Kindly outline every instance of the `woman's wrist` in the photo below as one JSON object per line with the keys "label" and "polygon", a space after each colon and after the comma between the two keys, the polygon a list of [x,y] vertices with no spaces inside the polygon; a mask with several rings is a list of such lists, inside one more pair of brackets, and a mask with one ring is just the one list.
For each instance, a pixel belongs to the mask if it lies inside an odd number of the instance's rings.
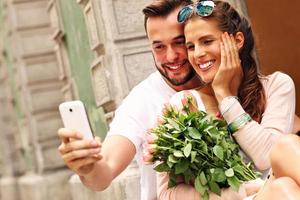
{"label": "woman's wrist", "polygon": [[231,109],[233,105],[239,101],[238,97],[236,96],[228,96],[224,98],[223,98],[221,102],[219,104],[219,110],[222,116],[224,116],[225,113],[229,111],[229,109]]}
{"label": "woman's wrist", "polygon": [[216,98],[219,104],[221,103],[224,98],[231,96],[235,96],[235,95],[228,91],[223,91],[225,90],[218,91],[214,90]]}

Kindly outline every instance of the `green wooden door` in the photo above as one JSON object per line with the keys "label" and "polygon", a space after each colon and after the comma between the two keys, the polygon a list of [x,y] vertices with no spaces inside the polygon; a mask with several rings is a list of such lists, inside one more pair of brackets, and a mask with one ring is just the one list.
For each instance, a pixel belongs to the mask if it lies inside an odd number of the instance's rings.
{"label": "green wooden door", "polygon": [[95,134],[103,138],[106,134],[106,122],[102,108],[98,109],[96,105],[94,92],[92,88],[91,72],[90,68],[91,64],[95,57],[89,46],[88,36],[87,29],[83,13],[83,10],[77,2],[72,0],[73,1],[58,1],[59,3],[63,25],[64,26],[66,47],[67,50],[71,68],[71,73],[77,87],[79,98],[83,101],[86,106],[90,121]]}

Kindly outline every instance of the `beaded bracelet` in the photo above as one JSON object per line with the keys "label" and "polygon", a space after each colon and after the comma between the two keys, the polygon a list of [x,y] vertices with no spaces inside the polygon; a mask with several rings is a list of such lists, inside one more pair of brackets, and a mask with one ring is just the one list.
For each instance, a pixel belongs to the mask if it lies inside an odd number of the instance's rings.
{"label": "beaded bracelet", "polygon": [[220,105],[219,108],[221,112],[222,117],[227,111],[229,111],[230,108],[239,100],[237,96],[229,96],[227,97],[226,97],[222,100]]}
{"label": "beaded bracelet", "polygon": [[246,112],[244,113],[238,117],[232,122],[228,125],[228,129],[231,134],[235,133],[237,131],[242,127],[246,125],[246,124],[252,120],[251,116],[247,113]]}

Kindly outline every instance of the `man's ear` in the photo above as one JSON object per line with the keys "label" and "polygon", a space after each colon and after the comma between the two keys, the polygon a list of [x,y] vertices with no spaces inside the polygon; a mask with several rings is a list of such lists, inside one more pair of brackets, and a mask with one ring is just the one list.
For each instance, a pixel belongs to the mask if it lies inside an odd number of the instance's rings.
{"label": "man's ear", "polygon": [[242,32],[238,32],[235,34],[235,38],[236,44],[239,50],[243,47],[245,38],[244,39],[244,34]]}

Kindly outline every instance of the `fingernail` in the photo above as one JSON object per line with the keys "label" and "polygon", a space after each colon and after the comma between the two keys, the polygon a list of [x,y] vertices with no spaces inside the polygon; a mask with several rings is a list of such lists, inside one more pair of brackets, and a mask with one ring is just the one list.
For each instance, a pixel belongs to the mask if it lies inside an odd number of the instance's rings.
{"label": "fingernail", "polygon": [[92,153],[96,153],[95,154],[100,152],[100,148],[96,148],[98,149],[92,149]]}
{"label": "fingernail", "polygon": [[96,141],[94,140],[89,143],[93,146],[98,146],[100,144]]}
{"label": "fingernail", "polygon": [[96,154],[92,156],[96,157],[94,158],[100,159],[101,157],[101,155],[100,154]]}
{"label": "fingernail", "polygon": [[153,134],[150,134],[146,136],[146,141],[149,143],[154,143],[157,138],[157,136]]}
{"label": "fingernail", "polygon": [[157,145],[155,144],[149,144],[147,148],[147,149],[149,152],[150,153],[154,153],[156,150]]}
{"label": "fingernail", "polygon": [[142,146],[144,151],[146,148],[147,150],[148,144],[146,141],[145,144],[144,142]]}
{"label": "fingernail", "polygon": [[82,139],[82,134],[78,132],[76,132],[76,137],[80,139]]}
{"label": "fingernail", "polygon": [[144,163],[147,164],[152,164],[153,155],[152,157],[152,155],[148,153],[149,154],[146,153],[144,154],[143,154],[142,158]]}

